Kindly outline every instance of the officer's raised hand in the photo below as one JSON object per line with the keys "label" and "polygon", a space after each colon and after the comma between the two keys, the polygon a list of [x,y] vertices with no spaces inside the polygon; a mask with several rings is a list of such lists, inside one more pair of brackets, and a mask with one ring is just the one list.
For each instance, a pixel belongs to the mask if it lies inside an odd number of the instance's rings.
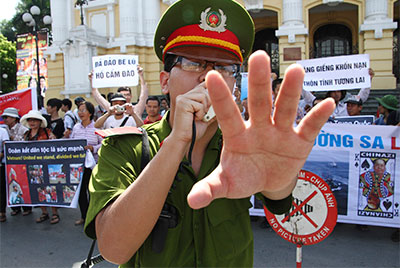
{"label": "officer's raised hand", "polygon": [[297,174],[305,162],[313,146],[314,140],[325,122],[334,110],[334,103],[331,98],[322,102],[306,116],[296,128],[293,127],[304,76],[304,72],[301,66],[297,65],[290,66],[287,70],[278,96],[276,101],[274,113],[271,117],[272,101],[270,75],[270,59],[264,51],[257,51],[249,58],[248,102],[250,117],[248,122],[243,121],[227,86],[221,76],[216,72],[208,72],[206,83],[213,106],[221,129],[223,133],[223,147],[220,164],[210,175],[194,185],[188,196],[188,204],[195,209],[205,207],[213,200],[219,198],[244,198],[261,191],[268,199],[278,200],[285,198],[292,192],[297,180]]}

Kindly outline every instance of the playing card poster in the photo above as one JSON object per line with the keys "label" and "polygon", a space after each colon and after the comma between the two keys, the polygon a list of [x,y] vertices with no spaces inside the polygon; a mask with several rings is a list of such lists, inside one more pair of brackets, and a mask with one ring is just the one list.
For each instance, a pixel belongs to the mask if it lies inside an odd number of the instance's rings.
{"label": "playing card poster", "polygon": [[[338,222],[393,227],[400,227],[400,218],[399,214],[400,206],[400,127],[390,126],[331,124],[326,124],[316,139],[314,146],[303,168],[318,175],[327,182],[335,196],[338,207]],[[251,215],[264,215],[256,202],[255,208],[250,211]]]}

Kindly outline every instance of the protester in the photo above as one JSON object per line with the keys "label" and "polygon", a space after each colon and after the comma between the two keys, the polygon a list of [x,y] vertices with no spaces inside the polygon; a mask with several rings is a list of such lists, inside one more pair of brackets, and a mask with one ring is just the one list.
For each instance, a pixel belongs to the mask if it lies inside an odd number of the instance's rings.
{"label": "protester", "polygon": [[[141,119],[145,108],[145,102],[148,96],[148,89],[147,84],[144,79],[144,73],[143,69],[139,64],[137,69],[139,76],[141,87],[141,89],[139,99],[137,103],[134,107],[135,112]],[[110,102],[105,99],[100,93],[97,88],[92,87],[92,95],[96,101],[104,110],[109,111],[110,107]],[[132,98],[131,89],[128,87],[122,87],[118,89],[118,92],[124,95],[128,103],[131,103],[131,96]],[[92,85],[92,73],[89,73],[88,77],[90,81],[91,85]]]}
{"label": "protester", "polygon": [[158,121],[162,119],[162,117],[160,114],[160,100],[155,96],[149,96],[147,100],[146,101],[146,107],[145,105],[147,116],[143,122],[145,123],[143,124],[150,124]]}
{"label": "protester", "polygon": [[[40,112],[35,110],[31,110],[21,118],[21,124],[30,129],[25,133],[24,138],[25,141],[34,141],[41,140],[56,139],[55,135],[51,131],[51,130],[47,128],[47,121]],[[40,223],[50,218],[46,206],[41,207],[42,212],[41,216],[35,221],[38,223]],[[55,224],[59,222],[60,218],[56,207],[51,207],[52,215],[50,223]]]}
{"label": "protester", "polygon": [[388,94],[390,95],[386,95],[381,98],[376,98],[379,104],[378,109],[379,116],[374,123],[376,125],[387,125],[387,119],[390,113],[396,110],[397,110],[398,102],[397,98],[393,95]]}
{"label": "protester", "polygon": [[[249,58],[249,105],[250,121],[245,124],[232,97],[232,92],[239,66],[251,51],[254,38],[254,25],[249,14],[238,2],[229,0],[180,0],[170,6],[161,19],[156,30],[154,47],[158,58],[164,62],[164,70],[159,74],[162,92],[170,96],[170,110],[160,121],[143,127],[147,132],[151,159],[146,168],[141,167],[147,154],[142,140],[146,138],[136,134],[118,134],[116,130],[104,141],[99,153],[99,163],[93,171],[90,183],[91,198],[85,226],[86,235],[97,239],[100,252],[106,259],[123,267],[133,266],[206,267],[251,267],[253,263],[253,238],[248,209],[251,205],[248,197],[256,193],[272,213],[282,214],[288,212],[292,204],[291,193],[297,181],[297,174],[304,163],[322,126],[334,109],[333,100],[327,100],[322,103],[304,119],[296,130],[292,127],[302,86],[304,71],[297,65],[289,67],[279,94],[274,118],[270,117],[272,103],[270,73],[270,60],[264,51],[257,51]],[[202,121],[212,102],[217,117],[208,122]],[[219,16],[223,17],[224,23],[217,24]],[[186,16],[189,9],[191,16]]]}
{"label": "protester", "polygon": [[74,99],[74,102],[76,107],[73,112],[73,113],[75,117],[75,119],[76,117],[79,123],[80,121],[80,119],[78,113],[78,107],[80,103],[85,101],[85,99],[83,97],[79,96],[78,97]]}
{"label": "protester", "polygon": [[240,112],[242,113],[244,109],[243,106],[241,99],[241,91],[237,85],[236,83],[234,87],[233,97],[238,107]]}
{"label": "protester", "polygon": [[163,97],[162,99],[161,97],[161,106],[160,113],[162,117],[169,109],[169,104],[167,98]]}
{"label": "protester", "polygon": [[59,113],[60,108],[61,109],[62,105],[62,101],[56,98],[52,98],[47,101],[47,103],[46,110],[48,114],[43,116],[47,119],[48,125],[48,126],[52,132],[56,137],[58,139],[62,138],[64,135],[65,128],[64,127],[64,122],[60,116]]}
{"label": "protester", "polygon": [[133,104],[127,103],[126,99],[121,93],[115,93],[111,99],[111,107],[108,112],[99,118],[95,123],[95,128],[104,129],[114,128],[126,126],[136,126],[138,127],[144,124],[142,120],[134,111]]}
{"label": "protester", "polygon": [[247,98],[244,98],[242,102],[243,108],[242,117],[245,121],[249,120],[249,118],[248,103]]}
{"label": "protester", "polygon": [[[326,98],[333,98],[335,102],[336,106],[336,107],[333,113],[332,112],[332,117],[343,116],[348,116],[347,109],[347,105],[345,102],[346,99],[350,97],[350,93],[348,95],[346,90],[336,90],[334,91],[328,91],[326,94]],[[359,99],[364,103],[366,102],[369,96],[370,92],[370,88],[362,88],[356,96]],[[305,104],[309,104],[310,106],[313,101],[315,97],[311,92],[304,90],[302,92],[302,97],[305,101]],[[373,70],[369,67],[369,73],[371,82],[375,74]]]}
{"label": "protester", "polygon": [[[5,169],[5,161],[3,149],[4,149],[4,142],[8,140],[9,140],[9,136],[7,130],[3,128],[0,128],[0,142],[1,146],[0,151],[0,160],[1,158],[0,167],[0,222],[5,222],[6,220],[6,208],[7,204],[6,191],[7,183]],[[14,211],[15,214],[15,210],[13,210],[11,214],[12,216]],[[18,211],[17,214],[19,213]]]}
{"label": "protester", "polygon": [[[5,109],[2,115],[1,115],[7,128],[9,139],[12,141],[20,141],[24,140],[24,135],[28,130],[29,129],[19,123],[19,114],[17,109],[13,107],[10,107]],[[29,215],[32,211],[32,207],[22,206],[23,211],[22,215],[25,216]],[[11,208],[12,210],[11,215],[14,216],[20,213],[21,211],[21,207],[13,207]]]}
{"label": "protester", "polygon": [[70,135],[74,126],[78,121],[74,114],[71,110],[72,106],[72,102],[68,99],[63,99],[62,102],[61,110],[65,113],[64,118],[64,130],[63,137],[65,138],[69,138]]}
{"label": "protester", "polygon": [[[96,128],[94,127],[94,123],[93,118],[95,109],[92,103],[84,101],[80,103],[78,107],[78,113],[81,119],[81,123],[77,123],[74,127],[71,136],[72,139],[83,139],[87,140],[87,145],[85,146],[85,150],[89,150],[93,155],[94,159],[97,161],[98,157],[97,153],[99,148],[101,147],[101,137],[95,134]],[[89,180],[93,169],[89,167],[85,167],[83,172],[82,179],[79,196],[79,205],[81,214],[81,218],[79,220],[75,221],[75,225],[79,225],[84,224],[89,203],[88,186]],[[86,157],[90,157],[88,154]]]}
{"label": "protester", "polygon": [[276,98],[278,95],[280,88],[283,79],[281,78],[277,78],[273,80],[272,85],[272,89],[274,91],[272,91],[274,103],[276,99]]}
{"label": "protester", "polygon": [[387,121],[387,125],[400,126],[400,109],[399,109],[395,111],[392,111],[388,116]]}
{"label": "protester", "polygon": [[347,112],[349,116],[357,116],[361,115],[361,113],[363,106],[362,106],[363,104],[361,100],[356,96],[353,95],[343,102],[346,104]]}
{"label": "protester", "polygon": [[27,128],[21,124],[19,122],[20,117],[17,109],[13,107],[8,107],[10,108],[6,108],[1,116],[3,119],[6,126],[7,124],[7,130],[10,137],[10,140],[15,141],[19,141],[23,140],[24,135],[27,130],[28,132],[28,128]]}

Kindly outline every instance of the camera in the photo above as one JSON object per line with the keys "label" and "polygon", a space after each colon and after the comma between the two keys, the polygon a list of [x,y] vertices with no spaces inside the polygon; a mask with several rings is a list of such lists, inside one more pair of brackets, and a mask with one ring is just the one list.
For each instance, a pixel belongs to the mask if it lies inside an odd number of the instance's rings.
{"label": "camera", "polygon": [[115,108],[116,112],[125,112],[125,107],[120,105],[117,105]]}

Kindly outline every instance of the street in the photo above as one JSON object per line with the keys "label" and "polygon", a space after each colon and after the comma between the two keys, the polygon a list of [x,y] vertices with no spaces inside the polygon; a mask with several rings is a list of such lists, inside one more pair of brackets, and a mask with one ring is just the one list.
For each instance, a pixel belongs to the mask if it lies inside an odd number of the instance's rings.
{"label": "street", "polygon": [[[11,216],[7,208],[7,221],[0,224],[0,267],[72,267],[73,263],[83,261],[87,255],[92,241],[84,235],[82,226],[74,226],[74,221],[80,217],[79,209],[69,209],[65,208],[59,209],[61,220],[59,224],[51,225],[48,221],[38,224],[34,221],[41,213],[40,208],[35,208],[30,216]],[[332,234],[326,239],[320,243],[302,247],[303,258],[302,263],[303,267],[400,267],[400,244],[391,241],[390,236],[393,232],[394,228],[389,228],[369,226],[369,231],[361,231],[351,224],[338,224]],[[264,230],[260,228],[261,218],[257,221],[252,222],[255,242],[254,267],[296,267],[296,246],[284,240],[269,228]],[[105,261],[93,267],[117,267]],[[99,251],[95,250],[95,256]]]}

